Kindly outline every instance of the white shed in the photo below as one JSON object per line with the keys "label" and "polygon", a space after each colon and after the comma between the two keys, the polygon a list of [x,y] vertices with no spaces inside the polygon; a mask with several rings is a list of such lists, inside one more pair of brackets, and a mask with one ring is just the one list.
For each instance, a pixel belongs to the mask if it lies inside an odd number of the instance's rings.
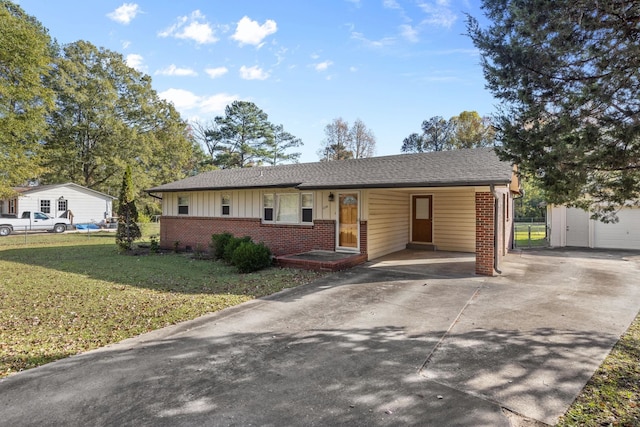
{"label": "white shed", "polygon": [[580,209],[563,206],[550,205],[547,212],[547,224],[550,228],[550,246],[555,247],[566,247],[564,246],[599,248],[620,249],[640,249],[640,207],[623,207],[617,214],[619,222],[607,224],[590,219],[590,213]]}
{"label": "white shed", "polygon": [[19,195],[16,199],[0,200],[0,214],[11,214],[19,216],[25,211],[39,211],[54,217],[60,217],[68,215],[67,211],[71,211],[73,224],[94,223],[99,223],[108,217],[113,216],[113,202],[117,198],[100,192],[72,183],[15,188]]}

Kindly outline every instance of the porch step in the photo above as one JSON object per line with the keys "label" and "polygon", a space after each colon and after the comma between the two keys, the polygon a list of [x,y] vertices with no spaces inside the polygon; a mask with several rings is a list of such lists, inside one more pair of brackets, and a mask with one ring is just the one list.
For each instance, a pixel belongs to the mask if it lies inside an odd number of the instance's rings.
{"label": "porch step", "polygon": [[437,247],[433,244],[429,244],[425,243],[424,244],[420,243],[409,243],[406,245],[406,249],[416,250],[429,251],[436,251]]}

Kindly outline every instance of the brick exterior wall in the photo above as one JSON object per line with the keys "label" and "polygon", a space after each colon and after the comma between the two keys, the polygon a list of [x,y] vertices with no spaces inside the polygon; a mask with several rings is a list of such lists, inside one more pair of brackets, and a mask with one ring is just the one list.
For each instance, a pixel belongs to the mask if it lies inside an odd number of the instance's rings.
{"label": "brick exterior wall", "polygon": [[[160,247],[173,250],[175,241],[179,242],[178,248],[184,249],[188,246],[195,249],[208,251],[211,235],[228,232],[237,237],[250,236],[256,242],[264,242],[276,256],[306,252],[312,250],[335,250],[335,243],[336,225],[334,220],[316,220],[313,225],[285,225],[263,224],[260,219],[248,218],[224,218],[169,216],[163,216],[161,218]],[[366,251],[366,223],[361,228],[361,237],[365,243],[360,252]],[[364,232],[365,238],[362,238]]]}
{"label": "brick exterior wall", "polygon": [[494,256],[495,252],[494,235],[494,196],[489,192],[481,192],[475,194],[476,226],[476,257],[475,268],[476,274],[494,276]]}
{"label": "brick exterior wall", "polygon": [[360,221],[360,253],[363,254],[367,254],[367,221]]}

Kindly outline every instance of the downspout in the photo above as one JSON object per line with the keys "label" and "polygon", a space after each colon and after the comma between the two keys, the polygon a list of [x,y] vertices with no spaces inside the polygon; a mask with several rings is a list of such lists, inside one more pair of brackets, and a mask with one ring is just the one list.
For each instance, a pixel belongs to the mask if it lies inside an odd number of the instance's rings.
{"label": "downspout", "polygon": [[499,227],[498,218],[499,210],[498,199],[498,195],[495,189],[495,185],[490,183],[490,191],[494,198],[494,231],[493,235],[494,243],[494,259],[493,268],[498,274],[502,274],[501,270],[499,270],[498,265],[498,225]]}

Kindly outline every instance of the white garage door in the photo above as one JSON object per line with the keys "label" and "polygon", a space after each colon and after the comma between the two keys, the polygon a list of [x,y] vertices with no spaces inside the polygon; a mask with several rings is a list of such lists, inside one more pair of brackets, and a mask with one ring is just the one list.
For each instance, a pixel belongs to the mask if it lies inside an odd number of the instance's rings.
{"label": "white garage door", "polygon": [[594,246],[600,248],[638,249],[640,249],[640,208],[625,208],[617,213],[620,222],[613,224],[605,224],[597,220],[594,225]]}

